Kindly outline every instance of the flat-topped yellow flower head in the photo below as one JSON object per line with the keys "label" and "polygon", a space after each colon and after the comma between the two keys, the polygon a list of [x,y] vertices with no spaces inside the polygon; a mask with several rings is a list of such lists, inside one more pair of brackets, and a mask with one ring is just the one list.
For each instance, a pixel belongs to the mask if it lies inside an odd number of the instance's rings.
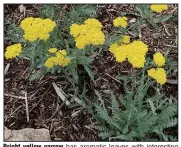
{"label": "flat-topped yellow flower head", "polygon": [[24,33],[24,35],[23,36],[25,40],[27,40],[31,42],[36,41],[38,39],[42,40],[46,40],[50,37],[49,33],[52,32],[56,25],[55,21],[53,21],[48,18],[49,19],[45,19],[30,17],[28,17],[21,21],[20,27],[23,29]]}
{"label": "flat-topped yellow flower head", "polygon": [[80,25],[76,24],[72,24],[70,28],[70,33],[73,37],[77,37],[80,33]]}
{"label": "flat-topped yellow flower head", "polygon": [[130,43],[130,36],[126,35],[124,35],[120,40],[121,43],[126,44]]}
{"label": "flat-topped yellow flower head", "polygon": [[46,66],[48,68],[52,68],[55,64],[57,61],[56,62],[57,58],[55,57],[50,57],[45,61],[44,66]]}
{"label": "flat-topped yellow flower head", "polygon": [[19,56],[22,51],[22,46],[19,42],[18,44],[16,44],[9,46],[6,48],[5,57],[7,59],[11,59],[16,57]]}
{"label": "flat-topped yellow flower head", "polygon": [[119,46],[116,42],[110,46],[109,51],[114,54],[114,55],[116,59],[116,61],[121,62],[125,61],[126,59],[131,63],[133,67],[137,68],[141,68],[144,67],[144,64],[146,60],[145,61],[145,56],[148,50],[148,48],[146,44],[144,42],[140,41],[134,41],[134,42],[127,44],[122,44]]}
{"label": "flat-topped yellow flower head", "polygon": [[153,57],[154,62],[159,66],[164,66],[165,64],[165,58],[160,52],[156,52]]}
{"label": "flat-topped yellow flower head", "polygon": [[113,20],[113,23],[115,27],[121,27],[126,28],[128,26],[127,19],[126,17],[117,17],[117,18]]}
{"label": "flat-topped yellow flower head", "polygon": [[71,63],[71,59],[67,57],[67,53],[65,49],[61,50],[55,52],[55,50],[58,50],[55,48],[50,48],[49,50],[53,52],[54,53],[56,53],[55,56],[52,56],[47,59],[44,64],[47,68],[52,68],[54,66],[60,66],[64,67]]}
{"label": "flat-topped yellow flower head", "polygon": [[85,20],[83,24],[80,25],[76,24],[72,24],[70,27],[70,34],[75,38],[76,46],[76,47],[80,49],[84,49],[86,46],[87,45],[100,45],[104,44],[105,38],[105,36],[101,29],[103,27],[100,21],[94,18],[90,18],[86,20]]}
{"label": "flat-topped yellow flower head", "polygon": [[154,77],[155,73],[156,70],[153,68],[150,69],[146,72],[148,72],[148,76],[153,77]]}
{"label": "flat-topped yellow flower head", "polygon": [[98,28],[101,29],[103,27],[100,21],[94,18],[90,18],[84,21],[85,26],[86,25],[88,25],[94,28]]}
{"label": "flat-topped yellow flower head", "polygon": [[48,51],[51,53],[53,53],[57,52],[57,48],[50,48]]}
{"label": "flat-topped yellow flower head", "polygon": [[161,5],[157,4],[158,5],[154,4],[150,6],[150,9],[155,12],[160,13],[165,10],[168,10],[168,5],[166,4],[163,5],[159,4]]}
{"label": "flat-topped yellow flower head", "polygon": [[148,76],[149,76],[156,80],[157,82],[158,83],[162,85],[166,83],[167,79],[166,78],[166,71],[162,68],[155,69],[153,68],[147,71],[148,72]]}

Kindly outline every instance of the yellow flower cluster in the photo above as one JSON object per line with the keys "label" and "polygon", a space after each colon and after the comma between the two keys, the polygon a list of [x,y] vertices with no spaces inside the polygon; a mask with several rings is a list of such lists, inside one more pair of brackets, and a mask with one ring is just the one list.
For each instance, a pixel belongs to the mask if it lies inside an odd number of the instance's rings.
{"label": "yellow flower cluster", "polygon": [[120,40],[121,43],[126,44],[130,43],[130,36],[126,35],[124,35]]}
{"label": "yellow flower cluster", "polygon": [[161,66],[165,65],[165,59],[161,53],[159,52],[158,52],[154,54],[153,59],[155,63],[159,66]]}
{"label": "yellow flower cluster", "polygon": [[154,4],[150,6],[150,9],[155,12],[160,13],[164,10],[168,10],[168,5],[167,4],[163,5],[158,5],[160,4],[156,5]]}
{"label": "yellow flower cluster", "polygon": [[[66,58],[67,54],[66,50],[60,50],[56,52],[53,52],[57,55],[56,56],[52,56],[50,57],[46,60],[44,65],[49,68],[52,68],[54,66],[59,66],[57,65],[64,67],[68,65],[70,62],[71,64],[71,59],[67,57]],[[55,48],[50,48],[49,51],[54,51],[58,49]]]}
{"label": "yellow flower cluster", "polygon": [[8,59],[15,58],[13,57],[19,56],[20,52],[21,54],[22,49],[22,45],[19,43],[17,44],[15,44],[7,47],[6,50],[5,54],[5,58]]}
{"label": "yellow flower cluster", "polygon": [[157,69],[153,68],[147,71],[149,76],[156,80],[158,84],[159,83],[162,85],[166,83],[166,72],[163,68],[159,68]]}
{"label": "yellow flower cluster", "polygon": [[117,17],[117,18],[113,20],[113,23],[115,27],[119,27],[120,26],[124,28],[126,28],[128,26],[127,19],[126,17]]}
{"label": "yellow flower cluster", "polygon": [[125,61],[127,58],[130,63],[131,63],[133,67],[135,67],[139,68],[144,67],[145,60],[145,56],[148,50],[148,48],[146,44],[144,42],[140,41],[133,41],[132,43],[128,44],[124,44],[119,46],[117,43],[117,42],[111,45],[109,49],[110,52],[113,53],[116,59],[116,61],[121,62]]}
{"label": "yellow flower cluster", "polygon": [[49,18],[47,19],[36,18],[30,17],[25,18],[21,23],[20,26],[24,31],[24,35],[22,36],[26,39],[24,40],[28,40],[32,42],[37,40],[38,39],[43,40],[47,40],[49,37],[50,36],[49,33],[52,32],[56,25],[55,21],[50,20]]}
{"label": "yellow flower cluster", "polygon": [[101,30],[102,29],[102,25],[98,20],[93,18],[90,18],[83,22],[85,23],[80,25],[76,24],[72,24],[70,28],[70,34],[75,38],[76,46],[77,48],[81,49],[85,48],[86,45],[100,45],[104,44],[105,39],[105,35],[104,34]]}
{"label": "yellow flower cluster", "polygon": [[48,51],[51,53],[53,53],[57,52],[57,48],[50,48]]}
{"label": "yellow flower cluster", "polygon": [[[155,69],[153,68],[147,71],[148,72],[148,76],[149,76],[151,77],[157,81],[157,83],[160,83],[161,85],[166,83],[166,71],[162,68]],[[158,67],[165,65],[165,59],[161,53],[160,52],[156,52],[153,57],[154,62],[156,63]]]}

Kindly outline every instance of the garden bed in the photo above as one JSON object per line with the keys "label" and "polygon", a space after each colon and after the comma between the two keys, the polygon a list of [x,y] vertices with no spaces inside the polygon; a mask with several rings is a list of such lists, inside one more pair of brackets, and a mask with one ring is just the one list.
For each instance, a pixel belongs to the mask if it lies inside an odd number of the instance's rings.
{"label": "garden bed", "polygon": [[[45,128],[49,130],[52,140],[67,141],[100,141],[104,139],[99,136],[99,130],[94,126],[97,124],[96,120],[92,115],[93,110],[88,107],[98,102],[97,101],[100,95],[105,100],[106,105],[110,105],[106,101],[109,101],[112,93],[117,97],[126,94],[125,86],[123,80],[117,75],[129,75],[133,74],[133,69],[131,64],[126,61],[120,63],[116,61],[114,55],[108,50],[108,46],[104,45],[102,47],[98,47],[89,57],[93,60],[90,65],[91,73],[86,71],[84,65],[77,65],[77,74],[79,77],[79,82],[71,84],[74,80],[70,80],[65,73],[49,73],[38,77],[31,81],[29,77],[35,73],[38,68],[32,69],[29,68],[31,64],[30,61],[25,58],[21,59],[16,58],[8,60],[4,59],[4,68],[10,65],[4,77],[4,125],[9,129],[36,128]],[[56,19],[56,22],[62,24],[70,12],[79,13],[78,8],[86,6],[84,11],[85,15],[84,17],[80,15],[81,19],[85,21],[88,16],[97,18],[103,26],[103,29],[106,34],[110,34],[115,31],[113,20],[119,16],[126,16],[128,20],[128,24],[131,25],[140,19],[140,15],[136,5],[130,4],[85,5],[68,5],[64,4],[50,5],[20,5],[4,5],[4,17],[6,18],[4,24],[4,50],[8,46],[13,44],[17,41],[13,29],[13,24],[19,26],[22,20],[27,17],[39,17],[46,18],[52,13],[56,16],[49,19]],[[159,92],[165,95],[163,98],[168,98],[171,105],[173,103],[177,105],[178,97],[178,70],[177,66],[178,62],[178,48],[177,44],[178,28],[178,5],[172,4],[169,8],[161,13],[155,14],[155,17],[158,18],[163,16],[172,15],[172,18],[162,18],[166,20],[158,24],[159,29],[147,22],[141,23],[138,30],[134,29],[130,29],[125,33],[131,37],[131,42],[135,40],[140,40],[148,45],[147,57],[152,59],[155,52],[159,52],[167,56],[165,70],[169,71],[167,75],[167,81],[161,88]],[[53,83],[62,89],[64,96],[73,104],[68,106],[66,104],[62,105],[62,100],[57,94],[55,87]],[[178,137],[178,127],[176,125],[163,131],[167,134],[172,135],[177,139]],[[154,96],[156,83],[154,82],[147,92],[148,96]],[[73,100],[76,97],[82,101],[83,101],[84,105],[79,104]],[[126,86],[130,90],[133,86],[128,82]],[[137,67],[134,72],[137,74],[141,71]],[[158,138],[159,137],[152,133],[153,139]],[[63,33],[68,34],[70,31],[65,29]],[[22,97],[27,98],[27,102]],[[93,81],[91,76],[95,77]]]}

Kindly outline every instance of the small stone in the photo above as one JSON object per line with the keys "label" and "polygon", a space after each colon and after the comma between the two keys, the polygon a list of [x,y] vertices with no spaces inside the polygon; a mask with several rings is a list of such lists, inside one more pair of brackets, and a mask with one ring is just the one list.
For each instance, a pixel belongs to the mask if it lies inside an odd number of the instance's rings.
{"label": "small stone", "polygon": [[132,18],[129,22],[130,23],[135,23],[136,22],[136,18]]}
{"label": "small stone", "polygon": [[12,137],[12,133],[11,130],[10,130],[5,127],[5,140],[7,140]]}
{"label": "small stone", "polygon": [[19,130],[10,130],[6,128],[5,129],[5,141],[51,141],[50,137],[49,130],[45,129],[39,129],[27,128]]}

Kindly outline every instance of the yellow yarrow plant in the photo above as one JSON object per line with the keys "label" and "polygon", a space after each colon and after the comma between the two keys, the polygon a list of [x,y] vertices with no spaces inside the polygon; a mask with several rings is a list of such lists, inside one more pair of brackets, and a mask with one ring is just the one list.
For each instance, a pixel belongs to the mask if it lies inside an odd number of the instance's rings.
{"label": "yellow yarrow plant", "polygon": [[28,17],[21,21],[20,27],[23,29],[24,33],[24,36],[23,34],[24,39],[29,41],[32,42],[37,40],[38,39],[42,40],[46,40],[50,37],[49,33],[53,31],[56,25],[55,21],[50,20],[49,18],[45,19],[30,17]]}
{"label": "yellow yarrow plant", "polygon": [[165,64],[165,58],[160,52],[156,52],[153,56],[153,59],[156,64],[160,67],[160,66],[164,66]]}
{"label": "yellow yarrow plant", "polygon": [[22,51],[22,45],[19,43],[12,45],[7,47],[6,49],[5,56],[6,59],[11,59],[15,57],[19,56]]}
{"label": "yellow yarrow plant", "polygon": [[150,7],[151,10],[155,12],[160,13],[165,10],[168,10],[168,5],[167,4],[161,5],[162,4],[155,5],[157,4],[152,4]]}
{"label": "yellow yarrow plant", "polygon": [[156,80],[157,82],[158,83],[162,85],[166,83],[167,79],[166,81],[166,71],[162,68],[155,69],[153,68],[147,71],[148,72],[148,76],[149,76]]}
{"label": "yellow yarrow plant", "polygon": [[90,18],[83,22],[85,23],[80,25],[76,24],[72,24],[70,28],[70,34],[75,38],[76,46],[76,47],[80,49],[84,49],[86,46],[87,45],[100,45],[104,44],[105,38],[105,36],[101,29],[102,29],[103,26],[102,25],[98,20],[93,18]]}
{"label": "yellow yarrow plant", "polygon": [[116,27],[121,27],[126,28],[128,26],[127,19],[126,17],[117,17],[117,18],[113,20],[113,25]]}

